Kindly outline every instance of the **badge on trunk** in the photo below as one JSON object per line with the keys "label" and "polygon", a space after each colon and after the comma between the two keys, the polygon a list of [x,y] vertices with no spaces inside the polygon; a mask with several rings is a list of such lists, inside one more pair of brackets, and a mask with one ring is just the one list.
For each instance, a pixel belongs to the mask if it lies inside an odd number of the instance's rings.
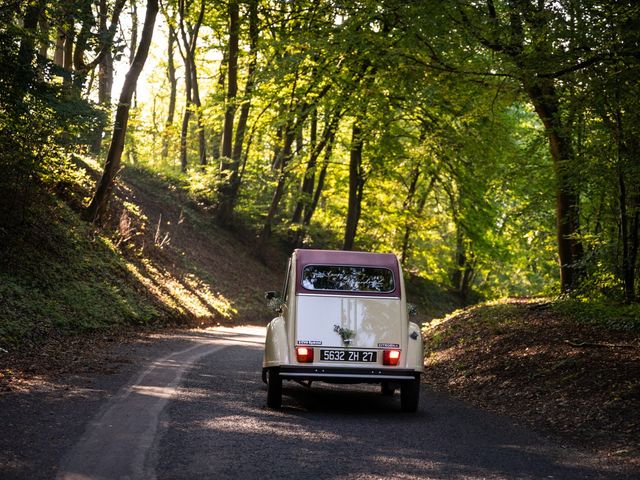
{"label": "badge on trunk", "polygon": [[355,332],[349,329],[340,327],[339,325],[334,325],[334,332],[338,333],[342,339],[343,343],[348,346],[352,343],[352,340],[355,334]]}

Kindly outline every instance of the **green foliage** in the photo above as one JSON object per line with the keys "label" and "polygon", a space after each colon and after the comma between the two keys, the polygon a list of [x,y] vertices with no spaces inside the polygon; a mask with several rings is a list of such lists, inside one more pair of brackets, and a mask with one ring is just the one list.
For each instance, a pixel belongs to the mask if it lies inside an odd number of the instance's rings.
{"label": "green foliage", "polygon": [[[261,236],[271,232],[289,247],[342,247],[348,211],[360,212],[355,248],[394,252],[404,259],[405,270],[428,285],[417,292],[427,305],[445,305],[458,293],[468,302],[511,295],[557,294],[560,286],[558,271],[557,200],[559,187],[576,194],[578,227],[571,239],[585,248],[574,267],[584,278],[572,292],[575,297],[633,302],[640,298],[638,235],[640,220],[639,115],[638,8],[629,3],[574,0],[562,3],[494,1],[491,5],[464,1],[442,2],[369,1],[338,4],[329,1],[240,2],[238,90],[233,101],[228,96],[228,8],[206,8],[195,54],[202,105],[187,127],[187,172],[180,172],[180,119],[187,106],[181,81],[172,125],[167,123],[169,91],[164,27],[155,38],[159,53],[132,105],[124,158],[134,167],[126,175],[171,184],[213,215],[230,180],[227,158],[218,158],[227,102],[233,102],[237,129],[241,107],[249,107],[241,157],[236,158],[240,180],[233,220]],[[12,12],[2,7],[0,27],[0,168],[0,208],[5,216],[20,217],[37,190],[55,191],[79,209],[85,200],[82,192],[91,182],[73,163],[108,117],[110,106],[95,107],[86,97],[96,94],[96,83],[86,96],[64,84],[75,75],[34,54],[24,62],[25,47],[35,47],[43,33],[23,28],[26,11]],[[353,123],[362,128],[363,159],[356,172],[362,187],[362,200],[355,206],[348,194],[356,174],[351,166]],[[567,147],[561,166],[549,153],[550,120],[558,123]],[[538,88],[547,88],[546,94],[557,101],[552,119],[545,119],[531,94]],[[208,164],[200,167],[197,116],[205,134]],[[173,1],[165,6],[166,21],[177,27],[180,11]],[[258,5],[257,39],[249,27],[249,5]],[[310,222],[302,223],[306,213],[317,190],[319,200]],[[61,10],[45,2],[45,9],[51,20],[60,20]],[[184,12],[186,22],[194,24],[198,11],[195,4]],[[123,38],[117,37],[111,53],[121,57]],[[9,235],[8,222],[1,222],[0,235]],[[303,190],[304,180],[312,179],[312,193]],[[255,52],[257,60],[251,79],[248,72]],[[184,65],[178,65],[177,77],[184,79]]]}
{"label": "green foliage", "polygon": [[207,205],[215,205],[217,200],[217,195],[218,187],[223,181],[223,176],[221,176],[217,165],[207,165],[205,166],[193,168],[188,171],[185,179],[187,192],[199,203]]}
{"label": "green foliage", "polygon": [[16,26],[15,12],[6,7],[1,7],[0,13],[0,168],[4,174],[0,176],[0,224],[10,224],[20,220],[39,189],[38,182],[45,181],[50,182],[54,176],[64,177],[69,169],[62,149],[71,147],[75,148],[87,142],[90,131],[101,116],[88,101],[74,96],[59,83],[52,82],[50,76],[56,72],[56,67],[47,61],[32,62],[24,53],[31,35]]}

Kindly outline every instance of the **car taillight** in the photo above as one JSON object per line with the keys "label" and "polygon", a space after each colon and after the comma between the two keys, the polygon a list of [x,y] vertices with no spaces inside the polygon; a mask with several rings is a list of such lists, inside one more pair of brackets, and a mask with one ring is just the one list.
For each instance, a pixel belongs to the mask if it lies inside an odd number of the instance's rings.
{"label": "car taillight", "polygon": [[400,350],[384,350],[383,353],[383,365],[395,366],[399,363],[400,355]]}
{"label": "car taillight", "polygon": [[314,349],[307,347],[296,347],[296,355],[298,362],[303,363],[309,363],[313,362],[314,356]]}

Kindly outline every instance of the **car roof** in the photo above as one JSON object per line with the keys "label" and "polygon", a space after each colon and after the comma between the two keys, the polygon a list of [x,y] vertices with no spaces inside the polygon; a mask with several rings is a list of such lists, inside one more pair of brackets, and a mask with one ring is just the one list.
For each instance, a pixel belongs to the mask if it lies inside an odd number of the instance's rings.
{"label": "car roof", "polygon": [[379,253],[356,251],[334,250],[304,249],[296,249],[297,262],[304,265],[317,264],[322,265],[329,264],[360,266],[385,267],[391,269],[397,268],[397,257],[391,253]]}
{"label": "car roof", "polygon": [[[350,295],[355,294],[367,296],[400,296],[400,271],[397,257],[391,253],[380,253],[356,251],[334,250],[302,249],[297,249],[293,252],[296,257],[296,293],[310,293],[303,288],[300,281],[304,267],[310,265],[331,265],[360,266],[384,268],[390,269],[394,277],[394,290],[383,294],[375,292],[349,292]],[[320,291],[314,291],[314,293],[320,293]]]}

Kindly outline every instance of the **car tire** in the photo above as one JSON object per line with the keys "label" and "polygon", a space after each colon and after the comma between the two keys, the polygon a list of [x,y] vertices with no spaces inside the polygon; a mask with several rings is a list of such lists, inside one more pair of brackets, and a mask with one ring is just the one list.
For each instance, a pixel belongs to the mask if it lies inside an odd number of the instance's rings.
{"label": "car tire", "polygon": [[392,383],[386,381],[381,383],[381,391],[382,395],[387,396],[393,396],[395,393],[396,387],[397,386]]}
{"label": "car tire", "polygon": [[414,412],[418,409],[420,390],[420,378],[415,378],[417,379],[402,382],[400,387],[401,391],[401,410],[404,412]]}
{"label": "car tire", "polygon": [[282,379],[277,368],[269,368],[267,375],[267,407],[274,409],[280,409],[282,402]]}

